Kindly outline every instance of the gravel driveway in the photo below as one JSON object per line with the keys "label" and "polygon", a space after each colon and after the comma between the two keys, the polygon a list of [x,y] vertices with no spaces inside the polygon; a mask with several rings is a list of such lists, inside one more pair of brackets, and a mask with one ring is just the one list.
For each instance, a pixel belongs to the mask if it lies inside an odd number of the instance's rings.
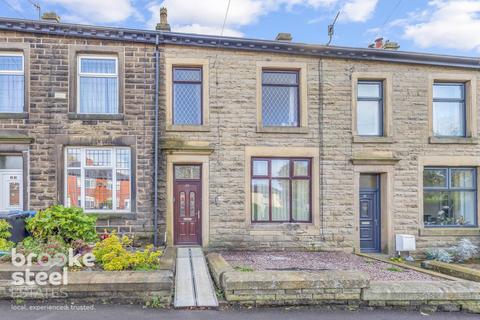
{"label": "gravel driveway", "polygon": [[222,256],[234,267],[241,268],[247,267],[257,271],[280,270],[356,270],[364,272],[370,276],[371,280],[391,281],[412,280],[420,280],[424,281],[435,280],[443,280],[423,273],[412,270],[399,267],[375,260],[368,259],[351,254],[340,252],[264,252],[238,251],[230,251],[228,252],[221,252]]}

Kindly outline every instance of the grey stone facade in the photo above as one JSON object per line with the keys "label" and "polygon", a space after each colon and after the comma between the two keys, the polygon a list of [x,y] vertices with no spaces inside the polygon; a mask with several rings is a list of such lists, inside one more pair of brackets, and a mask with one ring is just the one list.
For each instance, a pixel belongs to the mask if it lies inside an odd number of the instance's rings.
{"label": "grey stone facade", "polygon": [[[269,250],[276,249],[329,249],[350,251],[357,246],[356,185],[356,170],[363,166],[387,166],[391,183],[388,200],[389,227],[385,234],[388,239],[383,249],[392,252],[393,236],[398,233],[414,234],[419,248],[449,246],[465,235],[480,244],[480,229],[431,232],[424,230],[421,219],[419,167],[422,160],[431,157],[448,158],[444,165],[480,157],[477,131],[468,143],[431,143],[429,136],[429,82],[432,75],[464,75],[479,80],[479,69],[394,62],[366,61],[356,59],[321,57],[303,55],[214,48],[202,48],[186,45],[160,44],[160,146],[173,142],[181,145],[196,144],[206,145],[213,151],[208,157],[209,169],[208,230],[209,247],[220,248]],[[154,61],[155,44],[121,40],[102,40],[79,36],[62,36],[0,30],[0,49],[21,44],[29,46],[29,107],[23,118],[5,116],[0,119],[0,133],[20,133],[34,140],[28,144],[28,209],[38,210],[62,201],[62,148],[67,145],[129,145],[134,152],[134,210],[132,214],[109,215],[99,219],[98,230],[109,229],[150,237],[153,229],[154,93],[155,66]],[[246,173],[246,149],[262,147],[280,150],[300,149],[318,150],[317,177],[319,188],[314,195],[318,203],[312,224],[257,225],[249,223]],[[79,47],[96,52],[110,49],[124,56],[124,65],[123,116],[112,119],[80,118],[71,113],[72,67],[72,51]],[[306,66],[307,125],[302,132],[263,132],[257,128],[257,64],[266,63],[301,64]],[[167,104],[166,63],[169,58],[208,61],[209,126],[200,130],[173,130],[167,126]],[[390,74],[391,80],[391,137],[380,143],[355,141],[353,133],[352,80],[354,73]],[[159,238],[163,241],[169,213],[167,206],[167,150],[160,153],[159,219]],[[367,157],[369,161],[355,164],[355,159]],[[476,127],[479,123],[478,97],[475,106],[477,112]],[[55,93],[64,93],[66,98],[55,98]],[[392,162],[384,165],[385,154]]]}

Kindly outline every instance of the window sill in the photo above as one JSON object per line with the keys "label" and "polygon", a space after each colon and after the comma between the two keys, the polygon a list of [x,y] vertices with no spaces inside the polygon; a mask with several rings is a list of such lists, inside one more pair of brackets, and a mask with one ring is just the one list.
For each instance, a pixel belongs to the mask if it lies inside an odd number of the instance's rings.
{"label": "window sill", "polygon": [[389,136],[353,136],[352,140],[354,144],[355,143],[365,143],[384,144],[389,144],[394,143],[393,137]]}
{"label": "window sill", "polygon": [[419,235],[422,236],[459,236],[480,235],[480,228],[476,227],[466,228],[459,227],[441,228],[431,227],[433,228],[423,228],[419,229]]}
{"label": "window sill", "polygon": [[209,132],[211,128],[207,125],[200,125],[196,126],[192,125],[167,125],[166,127],[166,131],[179,132]]}
{"label": "window sill", "polygon": [[122,114],[85,114],[73,113],[69,113],[68,115],[68,119],[73,120],[124,120],[124,115]]}
{"label": "window sill", "polygon": [[429,137],[429,143],[432,144],[478,144],[478,138],[472,137],[435,137],[431,136],[433,137]]}
{"label": "window sill", "polygon": [[126,219],[131,220],[136,219],[136,213],[134,212],[85,212],[86,215],[91,215],[98,216],[96,217],[100,220],[105,219]]}
{"label": "window sill", "polygon": [[20,112],[22,113],[0,113],[0,119],[28,119],[29,117],[28,113],[24,112]]}
{"label": "window sill", "polygon": [[309,131],[308,127],[290,127],[274,126],[270,127],[258,126],[256,132],[259,133],[273,133],[300,134],[305,134],[309,133]]}

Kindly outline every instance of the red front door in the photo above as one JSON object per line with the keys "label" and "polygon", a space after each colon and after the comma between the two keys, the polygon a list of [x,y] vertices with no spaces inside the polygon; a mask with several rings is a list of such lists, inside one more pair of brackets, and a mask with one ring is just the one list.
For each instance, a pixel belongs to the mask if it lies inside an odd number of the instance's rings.
{"label": "red front door", "polygon": [[175,171],[174,196],[174,238],[176,245],[201,245],[201,191],[200,166],[194,165],[177,165],[173,167]]}

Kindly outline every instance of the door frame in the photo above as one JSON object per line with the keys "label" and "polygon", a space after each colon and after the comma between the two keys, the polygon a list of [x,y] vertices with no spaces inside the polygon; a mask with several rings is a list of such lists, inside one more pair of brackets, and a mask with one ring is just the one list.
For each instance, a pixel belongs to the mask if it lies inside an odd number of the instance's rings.
{"label": "door frame", "polygon": [[[173,196],[175,196],[176,188],[177,184],[188,183],[199,185],[200,195],[199,199],[200,203],[200,215],[197,222],[197,243],[193,244],[177,244],[178,239],[177,238],[176,231],[178,228],[178,222],[175,211],[175,205],[173,211],[173,245],[202,245],[202,226],[203,214],[202,209],[203,211],[202,204],[203,204],[202,197],[203,192],[202,183],[202,164],[196,163],[174,163],[172,168],[173,172],[173,182],[174,184],[173,189],[174,193]],[[195,166],[199,167],[200,171],[200,179],[191,179],[175,180],[175,167],[183,165],[190,166]]]}
{"label": "door frame", "polygon": [[371,165],[355,165],[354,170],[354,234],[353,244],[355,252],[361,252],[360,243],[360,236],[359,223],[360,219],[359,215],[360,189],[360,174],[380,174],[380,210],[381,214],[380,219],[381,223],[380,246],[382,253],[391,254],[395,253],[394,242],[394,234],[392,220],[393,196],[393,189],[394,169],[394,165],[385,165],[377,164]]}
{"label": "door frame", "polygon": [[207,247],[209,243],[209,161],[209,156],[210,152],[200,153],[202,152],[193,152],[179,151],[177,152],[170,152],[166,154],[166,174],[167,178],[166,185],[166,221],[165,242],[170,246],[174,246],[174,206],[173,202],[174,186],[174,181],[173,168],[175,164],[196,164],[201,165],[201,188],[202,192],[201,203],[201,247]]}
{"label": "door frame", "polygon": [[[374,240],[374,244],[375,248],[371,249],[362,249],[360,244],[360,248],[361,252],[370,253],[377,253],[382,252],[382,219],[381,196],[381,174],[373,173],[361,173],[364,175],[376,175],[377,188],[364,188],[366,189],[359,188],[359,201],[361,201],[361,194],[370,194],[374,196],[373,203],[374,206],[373,211],[373,220],[378,219],[378,225],[374,225],[373,230],[374,234],[376,234]],[[361,218],[359,214],[359,224]],[[360,232],[361,227],[360,225],[359,232]]]}

